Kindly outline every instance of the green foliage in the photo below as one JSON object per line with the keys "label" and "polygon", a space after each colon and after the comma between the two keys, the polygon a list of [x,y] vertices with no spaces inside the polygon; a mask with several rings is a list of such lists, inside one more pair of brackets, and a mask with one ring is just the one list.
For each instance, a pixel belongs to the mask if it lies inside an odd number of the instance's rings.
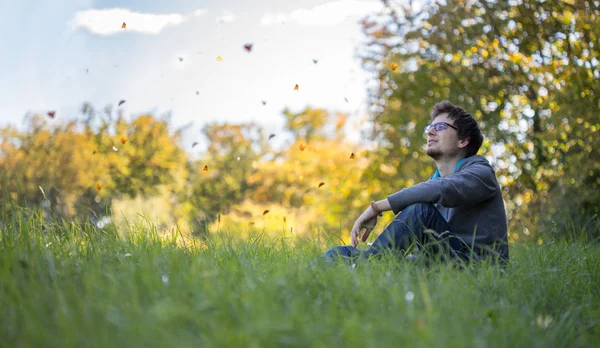
{"label": "green foliage", "polygon": [[512,245],[511,262],[504,271],[486,264],[462,270],[441,264],[426,268],[416,263],[386,259],[362,265],[353,270],[341,265],[312,264],[333,242],[306,238],[266,238],[263,234],[240,239],[224,234],[214,236],[204,243],[181,237],[178,231],[162,239],[156,234],[154,226],[132,226],[118,234],[98,233],[88,225],[70,224],[60,227],[62,233],[42,233],[43,222],[38,215],[22,209],[18,215],[0,217],[0,309],[2,317],[0,335],[3,345],[59,347],[71,346],[100,347],[126,346],[130,347],[269,346],[420,347],[515,346],[545,347],[549,346],[592,347],[600,343],[600,277],[600,250],[597,245],[550,244],[541,246]]}
{"label": "green foliage", "polygon": [[[364,20],[363,25],[367,38],[364,55],[365,67],[373,72],[380,84],[372,93],[374,130],[371,137],[382,145],[375,160],[401,169],[410,160],[416,167],[400,171],[391,178],[382,173],[374,173],[373,178],[400,185],[414,173],[423,174],[422,168],[429,168],[421,160],[422,128],[429,120],[429,112],[435,103],[447,99],[462,106],[478,120],[487,139],[482,153],[492,160],[503,185],[513,230],[524,225],[540,233],[568,203],[571,213],[589,218],[599,213],[600,153],[594,143],[600,129],[600,96],[595,88],[600,78],[600,48],[597,43],[600,37],[600,8],[597,1],[549,1],[527,0],[517,2],[460,0],[430,3],[417,11],[415,6],[397,4],[388,0],[388,13]],[[573,198],[567,201],[558,200],[567,195]]]}

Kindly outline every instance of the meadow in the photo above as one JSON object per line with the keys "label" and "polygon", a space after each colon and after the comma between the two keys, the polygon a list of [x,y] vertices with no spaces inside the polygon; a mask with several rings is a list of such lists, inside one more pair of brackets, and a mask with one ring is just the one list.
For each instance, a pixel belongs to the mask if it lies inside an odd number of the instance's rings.
{"label": "meadow", "polygon": [[327,248],[337,243],[316,232],[310,237],[287,234],[272,238],[258,232],[243,238],[222,231],[203,241],[186,237],[174,229],[171,234],[160,235],[152,224],[133,224],[124,229],[103,231],[91,226],[67,222],[46,223],[39,215],[27,210],[21,210],[14,214],[5,215],[0,223],[0,345],[4,347],[188,347],[211,346],[276,347],[338,346],[349,347],[381,346],[406,347],[589,347],[600,345],[600,246],[592,243],[548,242],[542,245],[512,243],[510,263],[503,269],[490,264],[470,265],[463,269],[441,263],[426,266],[418,261],[402,261],[386,258],[352,268],[341,263],[328,265],[314,262]]}

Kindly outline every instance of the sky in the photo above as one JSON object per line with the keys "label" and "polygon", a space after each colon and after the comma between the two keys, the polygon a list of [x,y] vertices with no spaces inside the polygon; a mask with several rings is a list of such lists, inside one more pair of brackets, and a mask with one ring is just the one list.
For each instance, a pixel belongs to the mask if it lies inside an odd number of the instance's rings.
{"label": "sky", "polygon": [[[287,107],[296,113],[307,106],[348,113],[359,127],[366,114],[367,88],[370,78],[361,66],[356,50],[361,40],[360,18],[381,8],[380,0],[300,0],[291,2],[272,0],[195,0],[147,1],[37,0],[8,0],[0,2],[0,30],[4,33],[0,39],[0,91],[0,126],[12,125],[22,127],[25,114],[56,110],[55,123],[79,117],[82,103],[89,102],[98,110],[126,99],[121,108],[128,119],[147,112],[158,116],[170,112],[172,126],[178,127],[192,123],[192,135],[183,136],[185,148],[198,139],[200,127],[209,122],[232,123],[255,122],[263,126],[268,133],[279,133],[283,127],[282,111]],[[360,132],[351,129],[348,137],[356,139]],[[250,53],[244,48],[244,44],[253,44]]]}

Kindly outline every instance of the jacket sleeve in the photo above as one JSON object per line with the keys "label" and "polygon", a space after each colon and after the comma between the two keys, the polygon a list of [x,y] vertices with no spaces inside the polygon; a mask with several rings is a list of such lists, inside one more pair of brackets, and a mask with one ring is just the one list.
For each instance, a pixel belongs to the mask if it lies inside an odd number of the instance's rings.
{"label": "jacket sleeve", "polygon": [[477,204],[490,198],[497,194],[497,184],[495,175],[491,167],[478,163],[474,163],[466,168],[449,176],[420,183],[387,196],[389,203],[395,215],[410,205],[417,203],[438,203],[445,207],[454,208],[452,207],[469,206]]}

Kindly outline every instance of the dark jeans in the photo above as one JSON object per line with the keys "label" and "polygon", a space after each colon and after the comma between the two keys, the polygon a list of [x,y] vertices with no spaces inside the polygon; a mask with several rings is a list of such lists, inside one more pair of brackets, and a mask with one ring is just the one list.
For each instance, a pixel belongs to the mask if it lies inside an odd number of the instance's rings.
{"label": "dark jeans", "polygon": [[453,259],[468,260],[470,255],[469,246],[461,239],[452,233],[450,226],[435,206],[430,203],[419,203],[407,207],[400,213],[393,220],[377,238],[373,244],[366,250],[362,250],[349,246],[338,246],[327,251],[324,256],[327,259],[336,259],[340,257],[347,263],[357,262],[372,256],[380,256],[385,252],[397,252],[401,256],[416,245],[419,250],[429,255],[435,255],[443,257],[449,257]]}

